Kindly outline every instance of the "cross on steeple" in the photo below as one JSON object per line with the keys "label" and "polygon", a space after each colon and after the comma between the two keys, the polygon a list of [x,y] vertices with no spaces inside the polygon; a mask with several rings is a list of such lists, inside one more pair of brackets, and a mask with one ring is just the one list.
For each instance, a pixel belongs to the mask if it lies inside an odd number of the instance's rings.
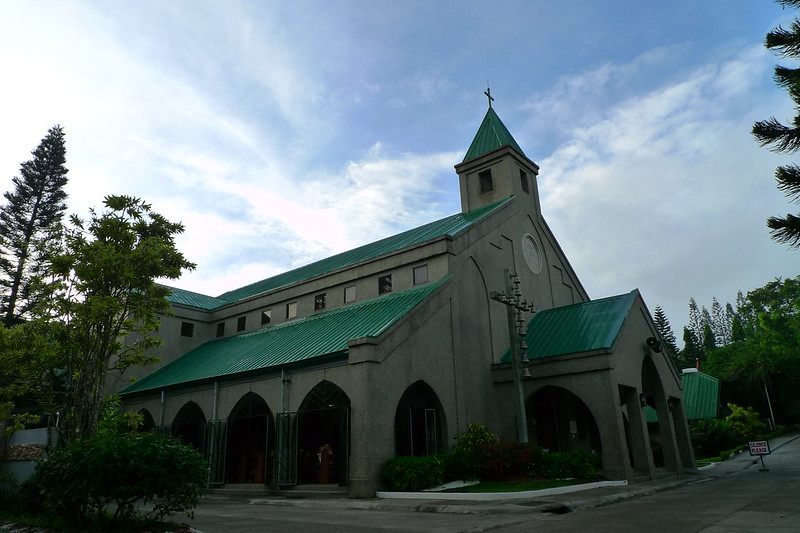
{"label": "cross on steeple", "polygon": [[492,101],[494,101],[494,98],[491,96],[489,87],[487,87],[487,90],[483,93],[487,96],[489,103],[489,108],[492,108]]}

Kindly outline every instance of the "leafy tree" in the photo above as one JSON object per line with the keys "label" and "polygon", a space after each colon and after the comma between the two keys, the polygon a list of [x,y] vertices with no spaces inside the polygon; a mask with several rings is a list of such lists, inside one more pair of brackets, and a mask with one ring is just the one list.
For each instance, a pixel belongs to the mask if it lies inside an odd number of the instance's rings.
{"label": "leafy tree", "polygon": [[[752,129],[752,133],[761,146],[768,146],[774,152],[791,154],[800,149],[800,69],[777,65],[774,71],[774,79],[777,85],[787,91],[798,113],[789,125],[783,124],[773,116],[767,120],[756,122]],[[779,26],[766,35],[765,46],[776,53],[780,57],[791,59],[800,59],[800,22],[796,17],[787,29]],[[796,215],[788,214],[784,217],[770,217],[766,222],[771,231],[771,236],[776,242],[785,243],[794,248],[800,247],[800,218]],[[778,189],[794,202],[800,201],[800,166],[792,164],[777,167],[775,174]],[[800,0],[775,0],[784,7],[800,7]]]}
{"label": "leafy tree", "polygon": [[0,312],[7,323],[11,323],[26,315],[37,302],[45,297],[46,286],[42,282],[47,260],[59,238],[59,226],[65,210],[67,194],[63,189],[67,183],[66,153],[63,128],[57,125],[50,129],[37,148],[32,152],[33,158],[21,165],[20,177],[13,177],[14,191],[4,193],[6,202],[0,209],[0,285],[4,294],[0,302]]}
{"label": "leafy tree", "polygon": [[654,323],[659,334],[665,345],[665,349],[676,365],[680,368],[682,364],[680,357],[680,351],[676,343],[676,338],[668,319],[664,311],[660,306],[656,306],[654,313]]}
{"label": "leafy tree", "polygon": [[63,251],[53,256],[51,263],[56,287],[50,310],[52,330],[58,337],[69,387],[62,410],[62,437],[69,441],[93,436],[103,395],[104,380],[108,370],[123,372],[131,366],[151,364],[156,360],[146,352],[161,343],[161,339],[155,335],[159,325],[159,313],[169,312],[169,289],[155,282],[157,278],[177,279],[184,269],[193,269],[195,265],[187,260],[175,247],[174,237],[185,229],[180,223],[173,223],[151,210],[151,206],[136,198],[125,196],[109,196],[104,199],[105,210],[99,214],[92,210],[88,223],[72,215],[71,226],[65,232]]}

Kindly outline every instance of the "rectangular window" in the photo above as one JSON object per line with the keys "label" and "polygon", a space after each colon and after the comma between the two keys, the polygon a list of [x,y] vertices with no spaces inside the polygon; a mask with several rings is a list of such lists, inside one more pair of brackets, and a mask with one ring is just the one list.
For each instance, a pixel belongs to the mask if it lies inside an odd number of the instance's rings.
{"label": "rectangular window", "polygon": [[314,310],[319,311],[324,310],[326,306],[326,293],[315,295],[314,302]]}
{"label": "rectangular window", "polygon": [[423,284],[428,282],[428,269],[427,265],[421,265],[413,269],[413,281],[414,285],[418,285]]}
{"label": "rectangular window", "polygon": [[353,286],[345,287],[344,292],[344,303],[352,302],[356,300],[356,287],[354,284]]}
{"label": "rectangular window", "polygon": [[225,332],[225,324],[226,323],[222,322],[217,324],[217,328],[216,335],[217,337],[221,337],[224,336]]}
{"label": "rectangular window", "polygon": [[270,323],[271,321],[271,310],[263,310],[261,316],[261,325],[266,325]]}
{"label": "rectangular window", "polygon": [[378,294],[384,294],[392,292],[392,278],[390,274],[388,275],[380,276],[378,279]]}
{"label": "rectangular window", "polygon": [[246,316],[242,316],[237,319],[237,332],[245,331],[246,327]]}
{"label": "rectangular window", "polygon": [[493,190],[493,182],[492,178],[491,169],[487,169],[479,173],[480,187],[481,193],[485,193],[489,192]]}
{"label": "rectangular window", "polygon": [[191,337],[193,336],[194,324],[189,322],[182,322],[181,325],[181,336],[187,337]]}
{"label": "rectangular window", "polygon": [[523,192],[528,193],[529,193],[529,186],[528,177],[527,173],[522,170],[520,170],[520,175],[521,185]]}
{"label": "rectangular window", "polygon": [[286,305],[286,318],[288,319],[292,319],[296,317],[297,317],[297,302],[291,302]]}

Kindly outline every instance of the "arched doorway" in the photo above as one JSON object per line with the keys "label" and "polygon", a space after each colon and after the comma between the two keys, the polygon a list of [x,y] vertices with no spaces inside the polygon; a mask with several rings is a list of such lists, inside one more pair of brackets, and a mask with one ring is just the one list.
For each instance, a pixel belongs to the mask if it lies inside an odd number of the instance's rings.
{"label": "arched doorway", "polygon": [[190,401],[183,405],[174,418],[172,426],[172,431],[173,435],[178,436],[184,443],[192,446],[201,453],[204,453],[205,445],[205,437],[206,419],[201,408],[194,401]]}
{"label": "arched doorway", "polygon": [[138,413],[142,418],[142,421],[138,427],[139,431],[144,431],[146,432],[155,430],[156,426],[154,419],[150,412],[146,409],[142,408]]}
{"label": "arched doorway", "polygon": [[350,400],[343,390],[329,381],[322,381],[311,390],[303,401],[298,412],[299,421],[298,444],[298,475],[300,483],[330,483],[347,484],[347,461],[349,454],[349,416]]}
{"label": "arched doorway", "polygon": [[399,456],[419,456],[435,454],[441,452],[446,442],[444,431],[446,426],[443,410],[436,394],[430,386],[423,381],[417,381],[406,389],[398,404],[395,416],[395,454]]}
{"label": "arched doorway", "polygon": [[274,422],[267,403],[257,394],[251,392],[244,395],[233,408],[228,419],[226,457],[226,483],[265,483],[269,481],[272,470],[274,443]]}
{"label": "arched doorway", "polygon": [[554,386],[547,386],[540,389],[528,398],[526,408],[529,417],[528,424],[529,434],[538,446],[551,451],[559,451],[582,450],[593,451],[600,455],[601,451],[601,443],[599,431],[594,417],[584,402],[574,394],[562,388]]}

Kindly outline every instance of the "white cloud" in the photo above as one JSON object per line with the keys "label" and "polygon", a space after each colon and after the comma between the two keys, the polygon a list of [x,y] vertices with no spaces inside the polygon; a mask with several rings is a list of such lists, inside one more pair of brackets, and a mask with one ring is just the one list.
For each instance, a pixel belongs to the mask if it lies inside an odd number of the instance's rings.
{"label": "white cloud", "polygon": [[686,303],[691,296],[703,303],[715,295],[722,301],[735,299],[735,289],[750,290],[770,280],[762,279],[765,260],[774,261],[773,275],[791,274],[789,257],[768,238],[763,221],[772,210],[782,208],[782,200],[769,179],[774,163],[772,155],[758,147],[748,131],[764,110],[748,109],[746,114],[736,115],[746,102],[752,102],[752,77],[769,76],[763,55],[747,48],[738,56],[720,65],[707,65],[670,84],[610,107],[600,121],[570,131],[571,140],[558,147],[542,164],[540,179],[545,214],[593,298],[641,288],[650,306],[662,305],[678,330],[686,316]]}

